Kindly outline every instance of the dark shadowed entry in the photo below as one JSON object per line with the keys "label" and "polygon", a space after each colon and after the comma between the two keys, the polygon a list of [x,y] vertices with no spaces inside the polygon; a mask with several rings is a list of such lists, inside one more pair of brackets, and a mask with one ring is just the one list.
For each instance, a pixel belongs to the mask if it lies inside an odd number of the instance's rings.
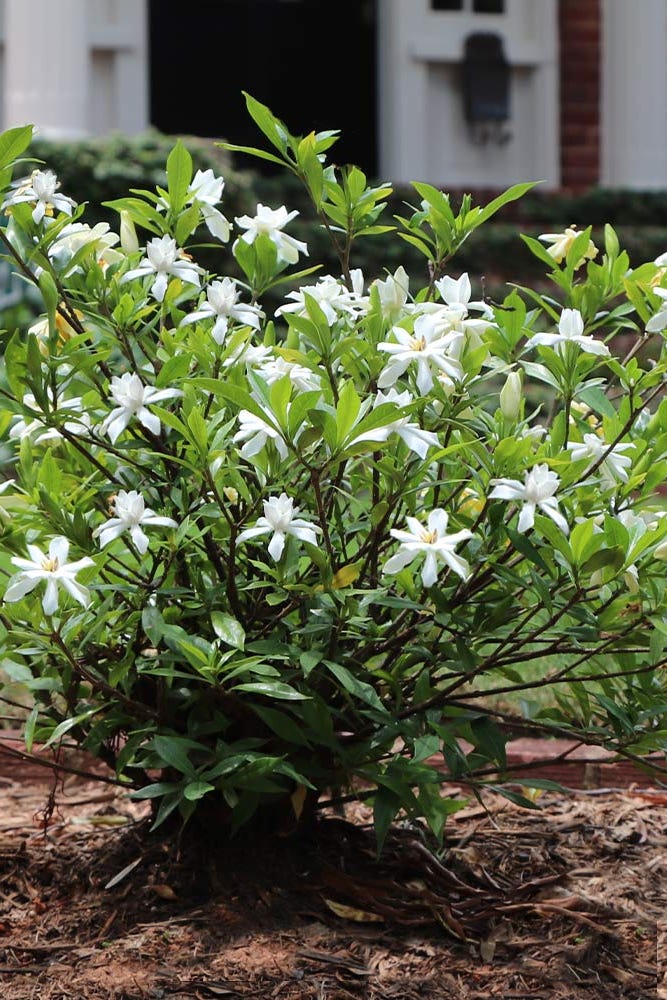
{"label": "dark shadowed entry", "polygon": [[355,162],[373,179],[377,168],[376,111],[375,0],[183,0],[150,0],[150,101],[152,126],[168,134],[192,134],[248,145],[261,145],[260,134],[248,115],[242,93],[243,89],[270,107],[294,135],[329,128],[340,129],[341,137],[331,154],[336,163]]}

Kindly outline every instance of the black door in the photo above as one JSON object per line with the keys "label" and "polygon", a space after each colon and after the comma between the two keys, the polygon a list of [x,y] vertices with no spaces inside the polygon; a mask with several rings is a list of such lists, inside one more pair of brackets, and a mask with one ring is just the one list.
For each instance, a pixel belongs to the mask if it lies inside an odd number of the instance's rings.
{"label": "black door", "polygon": [[150,0],[150,97],[152,126],[169,135],[190,134],[247,145],[261,145],[265,142],[247,112],[242,91],[249,92],[282,119],[292,134],[305,135],[312,130],[339,129],[342,136],[330,154],[336,163],[355,162],[373,179],[377,166],[376,111],[375,0],[189,0]]}

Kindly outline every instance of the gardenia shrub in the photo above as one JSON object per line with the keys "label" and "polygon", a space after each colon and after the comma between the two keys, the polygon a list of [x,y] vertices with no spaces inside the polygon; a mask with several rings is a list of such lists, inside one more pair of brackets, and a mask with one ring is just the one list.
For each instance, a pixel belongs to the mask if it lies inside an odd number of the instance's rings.
{"label": "gardenia shrub", "polygon": [[[194,168],[182,140],[168,154],[166,189],[138,190],[115,202],[120,231],[90,221],[45,165],[27,175],[22,159],[33,128],[12,129],[0,138],[6,257],[44,296],[44,319],[6,339],[2,421],[7,473],[2,489],[2,670],[33,699],[24,727],[26,747],[76,745],[106,762],[133,797],[153,800],[155,828],[169,816],[183,822],[201,809],[231,831],[258,817],[282,830],[306,821],[317,806],[351,794],[372,800],[378,845],[397,816],[424,823],[438,839],[465,786],[478,793],[490,785],[530,806],[533,798],[506,780],[506,742],[515,724],[640,757],[667,747],[665,680],[667,523],[661,491],[667,468],[664,329],[667,325],[667,257],[633,267],[608,226],[603,247],[593,246],[588,228],[524,239],[553,285],[553,296],[511,285],[503,302],[474,297],[470,275],[456,272],[453,256],[469,234],[534,184],[518,184],[483,208],[465,198],[456,215],[443,191],[418,181],[402,217],[382,217],[390,186],[369,186],[361,169],[329,162],[335,130],[296,138],[267,107],[244,95],[267,148],[227,150],[273,161],[301,179],[340,262],[340,273],[324,274],[290,229],[295,213],[282,204],[258,205],[254,214],[225,218],[223,178]],[[379,235],[412,245],[424,259],[420,273],[363,274],[353,265],[356,244]],[[219,247],[219,268],[213,274],[198,264],[193,235],[203,224]],[[268,314],[262,299],[282,289],[281,305]]]}

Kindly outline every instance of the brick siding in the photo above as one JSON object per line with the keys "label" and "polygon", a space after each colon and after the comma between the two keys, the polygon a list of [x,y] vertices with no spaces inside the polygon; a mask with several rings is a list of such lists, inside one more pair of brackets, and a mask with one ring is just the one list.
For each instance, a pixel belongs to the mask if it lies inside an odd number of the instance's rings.
{"label": "brick siding", "polygon": [[600,103],[601,97],[600,76],[601,30],[600,0],[559,0],[560,71],[561,184],[564,189],[580,192],[598,183],[600,170]]}

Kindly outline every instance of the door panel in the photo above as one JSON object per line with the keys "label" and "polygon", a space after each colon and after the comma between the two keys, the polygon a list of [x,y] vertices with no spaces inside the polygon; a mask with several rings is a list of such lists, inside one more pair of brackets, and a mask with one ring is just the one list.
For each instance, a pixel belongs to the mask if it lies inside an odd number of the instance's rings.
{"label": "door panel", "polygon": [[261,135],[246,112],[243,89],[270,107],[294,134],[305,134],[314,129],[339,129],[343,135],[332,151],[340,162],[354,161],[372,177],[376,171],[375,0],[341,0],[325,5],[319,0],[194,0],[186,4],[181,0],[150,0],[150,55],[151,123],[168,134],[193,134],[248,145],[260,145]]}

